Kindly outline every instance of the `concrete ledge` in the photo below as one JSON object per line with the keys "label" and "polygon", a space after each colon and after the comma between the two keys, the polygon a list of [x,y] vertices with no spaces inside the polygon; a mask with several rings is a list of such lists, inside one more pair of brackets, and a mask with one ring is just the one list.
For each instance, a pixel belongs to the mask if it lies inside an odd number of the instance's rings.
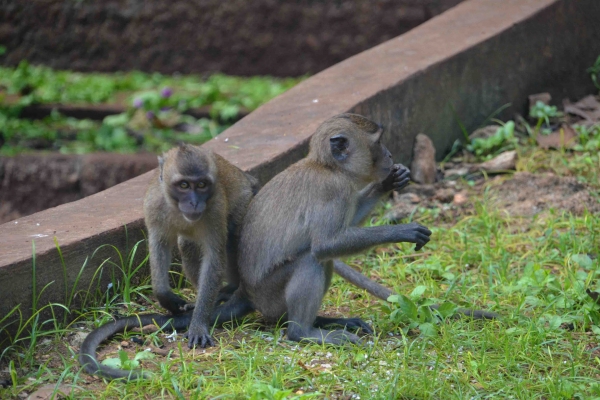
{"label": "concrete ledge", "polygon": [[[255,111],[206,145],[243,169],[252,172],[264,182],[304,155],[309,136],[324,119],[341,112],[355,111],[381,121],[389,130],[386,140],[397,161],[408,162],[414,136],[422,130],[433,138],[441,156],[461,134],[449,105],[453,106],[464,125],[470,130],[503,104],[514,104],[504,114],[524,109],[527,94],[549,90],[558,101],[564,96],[576,97],[594,90],[586,71],[600,52],[600,26],[597,22],[600,5],[596,0],[469,0],[407,33],[323,71]],[[149,174],[145,174],[101,193],[0,226],[0,315],[4,315],[18,303],[27,314],[32,300],[32,240],[36,242],[37,291],[52,281],[38,303],[42,305],[50,301],[62,301],[65,293],[61,264],[53,241],[56,236],[68,266],[66,283],[71,287],[84,260],[100,245],[109,244],[124,248],[126,241],[125,226],[129,243],[142,236],[141,204]],[[87,282],[102,259],[98,256],[89,263],[80,281]]]}

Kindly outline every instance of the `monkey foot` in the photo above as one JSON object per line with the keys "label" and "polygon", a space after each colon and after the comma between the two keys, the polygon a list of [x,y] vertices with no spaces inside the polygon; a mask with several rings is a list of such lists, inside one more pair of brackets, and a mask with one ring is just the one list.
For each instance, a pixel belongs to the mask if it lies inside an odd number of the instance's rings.
{"label": "monkey foot", "polygon": [[202,327],[195,327],[191,326],[187,333],[185,335],[188,339],[188,347],[191,349],[197,346],[201,348],[205,348],[215,346],[215,343],[213,339],[206,328]]}

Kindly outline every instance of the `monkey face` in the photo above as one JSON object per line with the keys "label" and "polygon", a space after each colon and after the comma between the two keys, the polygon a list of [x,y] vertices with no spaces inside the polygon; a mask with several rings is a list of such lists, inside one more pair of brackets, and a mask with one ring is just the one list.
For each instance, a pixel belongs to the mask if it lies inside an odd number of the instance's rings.
{"label": "monkey face", "polygon": [[200,219],[204,210],[206,209],[207,203],[212,194],[214,186],[209,178],[205,176],[180,176],[175,176],[169,187],[169,195],[176,203],[179,210],[188,222],[193,222]]}
{"label": "monkey face", "polygon": [[394,164],[392,156],[388,149],[381,143],[381,133],[379,137],[372,147],[371,149],[371,153],[373,156],[373,161],[374,171],[377,177],[377,181],[381,181],[387,177],[391,171],[393,164]]}

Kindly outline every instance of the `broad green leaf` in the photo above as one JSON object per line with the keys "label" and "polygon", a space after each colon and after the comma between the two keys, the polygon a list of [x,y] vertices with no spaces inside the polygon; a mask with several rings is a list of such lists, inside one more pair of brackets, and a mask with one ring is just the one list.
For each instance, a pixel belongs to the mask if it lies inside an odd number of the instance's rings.
{"label": "broad green leaf", "polygon": [[556,330],[560,327],[563,322],[563,319],[559,316],[553,316],[549,321],[549,328],[552,330]]}
{"label": "broad green leaf", "polygon": [[581,267],[587,270],[591,269],[593,264],[593,262],[591,258],[586,254],[576,254],[571,256],[571,259],[575,262]]}
{"label": "broad green leaf", "polygon": [[101,360],[101,364],[105,365],[109,367],[120,369],[122,366],[121,360],[118,358],[109,358],[102,361]]}
{"label": "broad green leaf", "polygon": [[450,302],[444,302],[437,310],[441,317],[445,319],[451,316],[456,312],[457,306],[454,304]]}
{"label": "broad green leaf", "polygon": [[417,308],[414,302],[406,296],[404,295],[398,295],[399,297],[399,307],[406,316],[411,320],[417,320]]}
{"label": "broad green leaf", "polygon": [[415,287],[411,293],[410,296],[411,299],[414,300],[420,299],[421,297],[425,292],[427,288],[427,287],[423,285],[418,285],[420,286]]}
{"label": "broad green leaf", "polygon": [[437,335],[437,330],[436,326],[431,323],[427,322],[419,325],[419,329],[422,336],[429,337],[433,337]]}
{"label": "broad green leaf", "polygon": [[400,301],[400,296],[398,295],[390,295],[387,299],[388,302],[395,303],[399,303]]}
{"label": "broad green leaf", "polygon": [[149,351],[141,351],[136,354],[134,358],[134,361],[138,361],[146,359],[151,359],[155,357],[155,355]]}

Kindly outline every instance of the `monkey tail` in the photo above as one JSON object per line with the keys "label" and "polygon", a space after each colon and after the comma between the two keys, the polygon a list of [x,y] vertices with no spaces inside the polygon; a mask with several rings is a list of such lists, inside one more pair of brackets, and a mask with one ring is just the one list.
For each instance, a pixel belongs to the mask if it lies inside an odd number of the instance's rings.
{"label": "monkey tail", "polygon": [[85,371],[90,374],[95,374],[110,380],[118,379],[135,380],[150,377],[146,372],[132,370],[131,371],[119,369],[103,365],[98,360],[96,354],[97,347],[105,340],[117,333],[123,332],[130,328],[152,324],[156,324],[168,330],[183,329],[189,326],[191,319],[192,310],[188,312],[177,316],[170,316],[158,314],[153,314],[134,316],[118,319],[113,322],[110,322],[96,329],[88,334],[81,346],[79,356],[79,361]]}
{"label": "monkey tail", "polygon": [[334,262],[334,271],[344,279],[356,286],[365,290],[374,296],[382,300],[387,301],[387,298],[395,293],[391,290],[373,281],[343,262],[336,259]]}
{"label": "monkey tail", "polygon": [[[334,269],[336,273],[349,282],[358,287],[364,289],[371,294],[380,299],[386,301],[388,297],[395,294],[393,291],[373,281],[351,267],[339,260],[334,260]],[[497,313],[480,310],[461,308],[456,309],[456,314],[476,319],[497,319],[501,316]],[[431,309],[438,309],[439,305],[435,304],[430,306]]]}

